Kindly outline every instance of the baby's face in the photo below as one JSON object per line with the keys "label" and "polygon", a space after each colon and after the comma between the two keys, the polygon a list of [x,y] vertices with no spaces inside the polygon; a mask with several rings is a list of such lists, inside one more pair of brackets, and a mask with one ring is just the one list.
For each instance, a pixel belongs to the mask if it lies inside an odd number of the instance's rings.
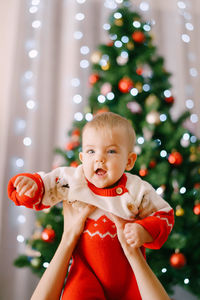
{"label": "baby's face", "polygon": [[128,150],[128,138],[125,129],[116,127],[111,132],[111,129],[106,130],[102,129],[97,129],[90,127],[85,129],[83,134],[82,151],[80,154],[80,160],[82,161],[84,173],[87,179],[98,188],[110,187],[116,183],[120,178],[123,174],[125,170],[130,170],[133,166],[136,159],[136,155],[132,152],[130,153]]}

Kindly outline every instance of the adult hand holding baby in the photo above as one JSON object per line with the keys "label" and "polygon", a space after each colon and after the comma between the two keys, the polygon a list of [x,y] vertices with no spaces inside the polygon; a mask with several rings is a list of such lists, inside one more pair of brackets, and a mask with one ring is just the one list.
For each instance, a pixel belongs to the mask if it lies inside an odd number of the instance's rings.
{"label": "adult hand holding baby", "polygon": [[[116,226],[117,230],[117,234],[118,238],[126,257],[130,264],[133,270],[135,276],[141,296],[142,300],[170,300],[170,299],[162,285],[151,269],[148,265],[143,256],[139,248],[131,246],[128,242],[126,236],[127,228],[129,223],[126,221],[116,216],[112,215],[112,219]],[[140,226],[139,224],[136,225]]]}
{"label": "adult hand holding baby", "polygon": [[53,258],[38,284],[30,300],[43,300],[50,299],[59,300],[63,287],[69,264],[73,251],[82,232],[87,218],[96,208],[96,207],[90,205],[84,206],[81,210],[77,208],[74,208],[72,204],[68,203],[67,201],[63,201],[63,207],[64,225],[62,238],[60,243],[55,253]]}

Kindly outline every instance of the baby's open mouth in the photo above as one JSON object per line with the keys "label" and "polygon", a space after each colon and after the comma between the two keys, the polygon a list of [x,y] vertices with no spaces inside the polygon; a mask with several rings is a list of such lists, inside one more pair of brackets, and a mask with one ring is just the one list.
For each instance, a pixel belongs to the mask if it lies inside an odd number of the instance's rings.
{"label": "baby's open mouth", "polygon": [[97,175],[102,176],[106,174],[106,171],[100,168],[98,168],[95,172]]}

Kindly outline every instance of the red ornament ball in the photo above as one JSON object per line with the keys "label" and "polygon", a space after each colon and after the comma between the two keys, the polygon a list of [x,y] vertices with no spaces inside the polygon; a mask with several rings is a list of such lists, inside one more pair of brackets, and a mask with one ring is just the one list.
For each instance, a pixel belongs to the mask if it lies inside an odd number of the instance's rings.
{"label": "red ornament ball", "polygon": [[145,40],[145,36],[143,32],[139,31],[136,31],[132,34],[132,38],[135,42],[139,43],[143,43]]}
{"label": "red ornament ball", "polygon": [[173,152],[169,155],[168,160],[170,164],[175,165],[181,165],[182,161],[183,161],[183,157],[182,156],[179,152],[175,151],[176,152]]}
{"label": "red ornament ball", "polygon": [[55,238],[55,232],[52,228],[48,228],[48,227],[44,229],[41,234],[41,239],[46,242],[49,243],[53,242]]}
{"label": "red ornament ball", "polygon": [[186,258],[185,257],[182,253],[176,253],[172,254],[170,258],[170,262],[171,266],[177,269],[179,269],[185,266],[186,262]]}
{"label": "red ornament ball", "polygon": [[98,110],[94,113],[94,116],[98,114],[105,113],[103,112],[108,112],[109,111],[108,107],[104,107]]}
{"label": "red ornament ball", "polygon": [[99,75],[96,73],[94,73],[90,75],[89,78],[89,83],[92,85],[96,83],[99,79]]}
{"label": "red ornament ball", "polygon": [[118,86],[119,90],[123,93],[127,93],[131,90],[133,86],[133,82],[130,78],[126,77],[123,78],[119,81]]}
{"label": "red ornament ball", "polygon": [[143,71],[144,70],[140,67],[139,66],[136,70],[136,72],[138,75],[142,75]]}
{"label": "red ornament ball", "polygon": [[114,43],[113,41],[109,41],[107,44],[107,46],[111,47],[115,44]]}
{"label": "red ornament ball", "polygon": [[167,98],[166,96],[165,101],[170,104],[174,103],[174,97],[172,96],[168,97]]}
{"label": "red ornament ball", "polygon": [[74,136],[75,135],[76,136],[80,136],[80,130],[77,128],[73,130],[71,135]]}
{"label": "red ornament ball", "polygon": [[80,145],[80,142],[78,141],[71,141],[67,143],[65,149],[68,151],[70,151],[74,149]]}
{"label": "red ornament ball", "polygon": [[200,182],[196,182],[198,183],[195,183],[194,188],[196,189],[200,189]]}
{"label": "red ornament ball", "polygon": [[144,170],[143,168],[139,170],[139,174],[141,177],[145,177],[148,173],[148,170],[145,168]]}
{"label": "red ornament ball", "polygon": [[157,164],[155,160],[151,160],[149,164],[150,169],[151,168],[154,168],[156,165]]}
{"label": "red ornament ball", "polygon": [[193,209],[194,214],[196,215],[200,215],[200,203],[199,203],[195,204],[195,205]]}
{"label": "red ornament ball", "polygon": [[70,163],[70,166],[75,168],[78,167],[79,163],[76,161],[74,161]]}
{"label": "red ornament ball", "polygon": [[66,150],[68,151],[73,150],[74,147],[73,142],[68,142],[65,147]]}

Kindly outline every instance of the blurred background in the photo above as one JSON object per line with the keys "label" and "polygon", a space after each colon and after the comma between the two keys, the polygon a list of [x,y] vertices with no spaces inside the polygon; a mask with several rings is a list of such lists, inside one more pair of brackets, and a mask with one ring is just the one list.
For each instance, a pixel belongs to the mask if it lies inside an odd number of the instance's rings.
{"label": "blurred background", "polygon": [[[13,260],[24,250],[26,237],[30,236],[35,223],[35,216],[33,212],[21,207],[17,207],[8,201],[7,192],[7,183],[10,177],[18,173],[40,170],[48,171],[55,165],[59,164],[59,158],[55,157],[53,151],[55,147],[63,148],[67,141],[67,133],[72,125],[87,104],[87,100],[91,88],[88,83],[91,67],[90,58],[98,44],[108,42],[106,27],[108,16],[123,1],[107,0],[9,0],[0,2],[0,17],[1,21],[0,34],[0,169],[0,260],[1,264],[0,293],[0,300],[29,299],[39,279],[32,274],[30,270],[13,267]],[[158,52],[165,58],[166,69],[172,74],[171,79],[173,95],[176,99],[171,114],[176,119],[185,109],[190,110],[191,114],[190,121],[187,126],[195,135],[200,136],[199,116],[200,110],[200,86],[199,82],[200,68],[200,0],[167,1],[157,0],[137,0],[132,2],[133,8],[148,20],[151,20],[154,42],[158,48]],[[197,299],[195,297],[178,287],[175,293],[174,300],[185,299]]]}

